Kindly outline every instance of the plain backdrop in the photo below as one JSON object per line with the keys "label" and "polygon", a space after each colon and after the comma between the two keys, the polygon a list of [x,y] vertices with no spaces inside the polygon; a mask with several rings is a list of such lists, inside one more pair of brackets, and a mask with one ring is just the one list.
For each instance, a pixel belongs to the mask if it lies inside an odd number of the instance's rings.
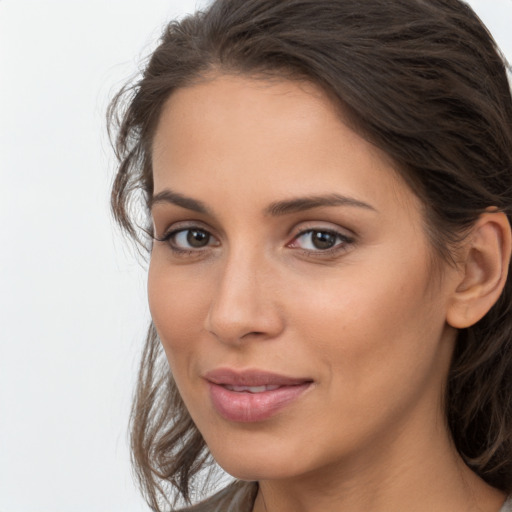
{"label": "plain backdrop", "polygon": [[[104,117],[109,98],[139,67],[140,60],[151,51],[165,22],[206,3],[189,0],[0,0],[0,483],[0,512],[134,512],[148,510],[140,497],[131,476],[126,428],[138,357],[149,318],[145,295],[145,269],[142,261],[119,234],[109,216],[108,195],[115,164],[106,135]],[[471,0],[471,4],[492,31],[508,58],[512,60],[512,0]]]}

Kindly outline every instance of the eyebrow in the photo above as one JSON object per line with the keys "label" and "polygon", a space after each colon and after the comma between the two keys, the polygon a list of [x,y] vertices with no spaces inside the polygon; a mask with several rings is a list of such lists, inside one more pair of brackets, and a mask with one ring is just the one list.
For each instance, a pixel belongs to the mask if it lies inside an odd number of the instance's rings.
{"label": "eyebrow", "polygon": [[204,214],[211,214],[210,209],[201,201],[191,198],[170,190],[171,189],[166,189],[151,197],[148,205],[151,210],[155,204],[168,203],[176,205],[189,210]]}
{"label": "eyebrow", "polygon": [[273,216],[279,216],[298,212],[321,207],[344,206],[356,207],[371,210],[376,212],[377,210],[369,204],[351,197],[337,194],[328,194],[325,195],[301,197],[272,203],[265,209],[265,214]]}
{"label": "eyebrow", "polygon": [[[265,215],[276,216],[280,216],[321,207],[343,206],[356,207],[373,211],[377,211],[374,207],[369,204],[351,197],[337,194],[322,195],[301,197],[271,203],[264,211]],[[189,210],[208,215],[212,214],[211,210],[201,201],[192,198],[173,191],[169,189],[165,189],[150,198],[148,207],[152,209],[155,204],[166,203],[170,203]]]}

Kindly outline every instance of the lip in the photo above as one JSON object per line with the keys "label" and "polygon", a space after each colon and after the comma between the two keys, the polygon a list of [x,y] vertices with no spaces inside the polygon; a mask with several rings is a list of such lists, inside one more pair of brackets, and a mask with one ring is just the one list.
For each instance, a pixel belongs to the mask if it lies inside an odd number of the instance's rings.
{"label": "lip", "polygon": [[[299,398],[313,384],[313,380],[309,378],[297,378],[259,370],[238,371],[226,368],[221,368],[207,372],[204,377],[208,384],[211,401],[216,411],[227,420],[235,422],[247,423],[263,421],[268,419]],[[247,389],[232,389],[235,388],[259,388],[257,393]],[[267,390],[260,390],[263,386]]]}

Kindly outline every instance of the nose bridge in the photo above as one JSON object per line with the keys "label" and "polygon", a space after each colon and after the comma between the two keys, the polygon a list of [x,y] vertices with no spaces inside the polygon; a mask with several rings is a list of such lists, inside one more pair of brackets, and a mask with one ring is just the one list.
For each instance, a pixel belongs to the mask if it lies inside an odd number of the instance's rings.
{"label": "nose bridge", "polygon": [[247,246],[243,249],[229,251],[224,260],[217,285],[212,297],[206,321],[206,329],[222,341],[227,342],[238,342],[250,334],[263,338],[276,336],[282,328],[282,323],[276,303],[276,298],[272,292],[273,287],[270,282],[272,278],[271,263],[258,251],[252,251]]}

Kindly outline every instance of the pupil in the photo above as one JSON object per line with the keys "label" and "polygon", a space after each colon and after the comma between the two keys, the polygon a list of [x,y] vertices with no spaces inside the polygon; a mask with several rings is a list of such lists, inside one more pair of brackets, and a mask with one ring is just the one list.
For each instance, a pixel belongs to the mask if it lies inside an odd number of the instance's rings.
{"label": "pupil", "polygon": [[209,236],[206,232],[197,230],[189,230],[187,234],[187,241],[191,247],[203,247],[207,245],[209,241]]}
{"label": "pupil", "polygon": [[318,249],[328,249],[334,246],[336,241],[336,235],[328,232],[320,232],[318,231],[313,233],[312,238],[313,245]]}

